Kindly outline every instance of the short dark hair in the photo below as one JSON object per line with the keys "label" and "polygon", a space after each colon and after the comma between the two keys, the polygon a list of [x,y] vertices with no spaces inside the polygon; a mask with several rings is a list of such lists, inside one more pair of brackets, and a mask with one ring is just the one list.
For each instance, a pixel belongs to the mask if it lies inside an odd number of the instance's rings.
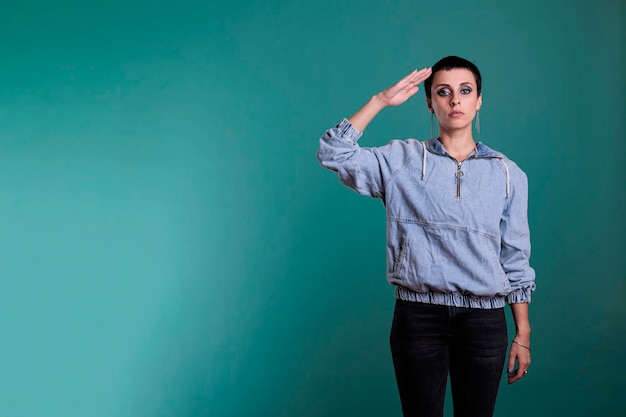
{"label": "short dark hair", "polygon": [[433,65],[431,75],[424,81],[425,93],[428,100],[431,100],[431,89],[434,76],[438,71],[445,70],[449,70],[459,68],[463,68],[471,71],[474,76],[477,86],[477,93],[480,97],[481,91],[481,81],[482,81],[480,72],[476,65],[466,59],[456,56],[448,56],[441,59]]}

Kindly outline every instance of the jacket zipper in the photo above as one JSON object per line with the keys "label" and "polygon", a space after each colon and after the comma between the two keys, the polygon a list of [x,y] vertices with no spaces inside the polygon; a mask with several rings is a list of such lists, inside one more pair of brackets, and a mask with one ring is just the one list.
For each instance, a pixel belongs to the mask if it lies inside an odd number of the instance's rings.
{"label": "jacket zipper", "polygon": [[457,162],[457,170],[455,175],[456,179],[456,197],[457,199],[461,199],[461,178],[464,174],[462,170],[461,169],[461,162]]}

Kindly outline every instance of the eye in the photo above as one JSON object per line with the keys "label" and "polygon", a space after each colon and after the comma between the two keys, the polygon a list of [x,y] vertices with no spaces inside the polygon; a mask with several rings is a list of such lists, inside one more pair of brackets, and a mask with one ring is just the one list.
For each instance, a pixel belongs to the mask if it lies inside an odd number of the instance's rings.
{"label": "eye", "polygon": [[466,94],[471,94],[472,90],[472,89],[468,87],[465,87],[460,90],[461,94],[468,95]]}
{"label": "eye", "polygon": [[446,96],[450,95],[451,92],[450,91],[448,88],[443,88],[439,90],[438,89],[437,94],[440,96]]}

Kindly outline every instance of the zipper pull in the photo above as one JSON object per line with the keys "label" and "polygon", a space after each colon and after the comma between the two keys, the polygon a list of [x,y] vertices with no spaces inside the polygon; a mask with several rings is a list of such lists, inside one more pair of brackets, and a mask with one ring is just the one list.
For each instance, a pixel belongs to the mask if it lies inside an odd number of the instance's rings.
{"label": "zipper pull", "polygon": [[456,195],[457,199],[461,199],[461,178],[464,174],[462,170],[461,169],[461,162],[457,162],[457,170],[455,175],[456,179]]}

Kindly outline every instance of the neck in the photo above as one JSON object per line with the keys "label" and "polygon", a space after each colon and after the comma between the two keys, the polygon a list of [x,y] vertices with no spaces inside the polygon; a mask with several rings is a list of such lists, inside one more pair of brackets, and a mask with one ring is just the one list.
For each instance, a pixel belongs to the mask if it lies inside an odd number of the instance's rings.
{"label": "neck", "polygon": [[460,162],[466,159],[472,152],[475,149],[476,145],[473,138],[471,128],[457,131],[440,131],[439,141],[441,142],[451,156]]}

